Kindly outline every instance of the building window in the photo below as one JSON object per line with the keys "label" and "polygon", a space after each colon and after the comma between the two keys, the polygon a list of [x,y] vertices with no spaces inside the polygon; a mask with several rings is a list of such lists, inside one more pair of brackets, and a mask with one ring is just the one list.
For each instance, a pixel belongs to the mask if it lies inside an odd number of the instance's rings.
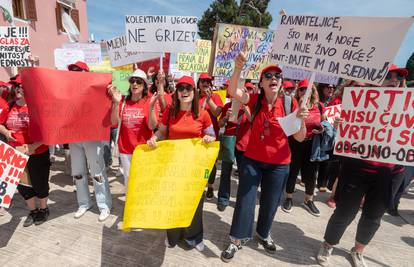
{"label": "building window", "polygon": [[62,2],[62,0],[57,0],[57,5],[55,10],[56,14],[56,18],[57,26],[58,31],[62,32],[66,32],[66,31],[63,26],[62,21],[62,14],[65,13],[69,15],[72,19],[76,25],[79,31],[80,31],[79,12],[80,11],[75,8],[75,4],[73,3],[69,5],[69,4],[65,2],[69,2],[71,1]]}
{"label": "building window", "polygon": [[13,10],[13,14],[15,18],[24,19],[26,19],[25,15],[24,2],[23,0],[13,0],[12,3]]}
{"label": "building window", "polygon": [[20,19],[33,21],[37,21],[37,17],[36,4],[35,0],[13,0],[12,3],[13,13],[14,17]]}

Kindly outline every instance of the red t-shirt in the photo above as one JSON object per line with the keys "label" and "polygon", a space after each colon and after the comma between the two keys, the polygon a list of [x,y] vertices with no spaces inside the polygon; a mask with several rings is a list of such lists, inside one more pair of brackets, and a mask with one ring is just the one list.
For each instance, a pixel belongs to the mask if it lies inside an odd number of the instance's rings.
{"label": "red t-shirt", "polygon": [[127,100],[123,110],[121,110],[123,101],[122,100],[119,107],[121,122],[120,131],[118,144],[119,148],[119,152],[125,154],[132,154],[136,146],[140,144],[145,144],[152,135],[152,130],[148,129],[149,113],[149,97],[146,97],[136,102],[131,100]]}
{"label": "red t-shirt", "polygon": [[0,124],[5,124],[5,123],[7,120],[9,109],[9,104],[2,98],[0,98]]}
{"label": "red t-shirt", "polygon": [[[162,117],[163,111],[161,109],[160,99],[155,102],[154,109],[157,113],[158,112],[160,118]],[[164,98],[166,102],[167,107],[172,105],[172,99],[173,95],[168,93],[164,93]],[[152,97],[153,93],[149,92],[149,100]]]}
{"label": "red t-shirt", "polygon": [[1,94],[1,98],[5,100],[6,102],[7,100],[7,99],[10,93],[8,90],[3,90]]}
{"label": "red t-shirt", "polygon": [[[9,141],[9,145],[13,147],[17,147],[26,144],[30,144],[34,143],[29,139],[28,131],[29,125],[29,121],[28,108],[26,104],[20,107],[16,102],[8,113],[7,111],[7,118],[5,122],[6,129],[13,131],[12,136],[17,141]],[[43,153],[48,150],[48,146],[44,145],[40,145],[35,151],[34,154],[39,154]]]}
{"label": "red t-shirt", "polygon": [[[236,143],[236,148],[240,151],[245,151],[249,140],[251,123],[247,119],[246,114],[245,116],[244,111],[241,106],[240,110],[238,114],[238,122],[241,115],[242,115],[239,128],[237,132]],[[224,135],[234,135],[236,134],[237,124],[229,121],[226,125],[224,133]],[[227,111],[232,108],[231,107],[231,102],[229,102],[224,105],[220,118],[221,119],[226,116]]]}
{"label": "red t-shirt", "polygon": [[[211,113],[209,105],[208,106],[206,96],[204,96],[200,95],[199,102],[199,108],[207,110],[213,125],[216,136],[217,137],[218,137],[219,131],[218,118],[216,117]],[[213,93],[211,97],[212,101],[219,107],[223,108],[223,103],[219,95],[215,93]]]}
{"label": "red t-shirt", "polygon": [[[283,131],[277,119],[285,116],[283,97],[278,97],[272,109],[270,111],[265,97],[262,100],[261,109],[255,117],[252,126],[250,138],[246,150],[245,156],[258,161],[274,164],[289,164],[291,160],[291,154],[288,141],[288,138]],[[251,111],[254,112],[254,107],[259,95],[255,94],[250,94],[250,99],[248,105]],[[297,101],[292,97],[292,112],[297,109],[298,105]]]}
{"label": "red t-shirt", "polygon": [[313,129],[317,129],[319,130],[321,126],[321,113],[322,110],[322,115],[325,111],[325,109],[321,103],[320,105],[321,107],[321,112],[317,104],[316,104],[310,109],[309,110],[309,116],[303,121],[305,121],[306,129],[306,138],[313,138],[314,134],[312,132]]}
{"label": "red t-shirt", "polygon": [[199,117],[197,119],[191,111],[179,111],[176,117],[169,117],[170,108],[167,108],[164,113],[162,117],[162,124],[166,126],[169,122],[169,131],[168,138],[169,140],[174,139],[202,138],[205,134],[204,135],[204,130],[208,128],[212,123],[209,115],[207,111],[200,109]]}
{"label": "red t-shirt", "polygon": [[342,97],[337,96],[337,98],[336,96],[333,100],[332,98],[332,101],[328,103],[328,106],[332,106],[342,104]]}

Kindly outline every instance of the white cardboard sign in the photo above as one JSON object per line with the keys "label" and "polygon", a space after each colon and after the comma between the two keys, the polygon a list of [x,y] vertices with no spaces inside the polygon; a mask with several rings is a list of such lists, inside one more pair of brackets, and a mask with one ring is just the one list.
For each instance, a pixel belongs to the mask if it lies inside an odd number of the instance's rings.
{"label": "white cardboard sign", "polygon": [[89,65],[98,65],[102,63],[102,57],[101,48],[100,44],[96,43],[65,43],[64,45],[63,43],[63,48],[70,49],[81,50],[84,52],[85,58],[85,62]]}
{"label": "white cardboard sign", "polygon": [[67,66],[74,63],[78,61],[85,61],[85,56],[83,50],[69,49],[58,48],[54,50],[55,67],[59,70],[67,70]]}
{"label": "white cardboard sign", "polygon": [[272,58],[273,62],[280,64],[325,74],[332,75],[376,85],[381,85],[409,28],[414,20],[410,17],[388,17],[329,17],[305,15],[283,15],[276,30]]}
{"label": "white cardboard sign", "polygon": [[325,113],[324,113],[326,116],[328,121],[332,126],[334,123],[335,119],[340,117],[341,113],[341,104],[337,105],[325,107]]}
{"label": "white cardboard sign", "polygon": [[[283,70],[283,77],[286,78],[295,80],[299,80],[310,79],[311,75],[311,73],[312,72],[301,69],[286,66],[282,68]],[[340,78],[335,76],[318,73],[316,73],[315,80],[315,82],[327,84],[331,84],[335,86],[338,84],[339,79]]]}
{"label": "white cardboard sign", "polygon": [[187,16],[165,16],[161,15],[157,16],[147,15],[128,15],[125,17],[125,21],[127,44],[127,50],[133,51],[152,52],[169,52],[173,53],[184,52],[195,52],[197,32],[198,30],[197,24],[198,20],[197,17]]}

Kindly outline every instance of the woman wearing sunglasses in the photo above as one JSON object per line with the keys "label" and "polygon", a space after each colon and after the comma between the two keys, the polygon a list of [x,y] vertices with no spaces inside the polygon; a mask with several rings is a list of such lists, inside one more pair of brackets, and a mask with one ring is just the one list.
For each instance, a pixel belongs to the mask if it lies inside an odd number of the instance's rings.
{"label": "woman wearing sunglasses", "polygon": [[[351,250],[351,255],[353,266],[359,266],[363,267],[367,266],[364,259],[363,253],[366,247],[372,239],[379,228],[382,218],[393,199],[394,194],[402,184],[405,176],[405,168],[400,165],[343,157],[341,161],[341,166],[338,184],[336,194],[336,208],[329,220],[325,230],[324,241],[321,246],[317,255],[317,260],[320,265],[325,266],[329,266],[329,259],[333,250],[333,246],[339,243],[347,227],[352,223],[360,208],[361,199],[365,198],[357,228],[354,246]],[[397,68],[393,63],[384,81],[382,87],[399,87],[404,77],[408,75],[407,69]],[[356,82],[352,86],[364,87],[362,86],[373,87],[367,84]]]}
{"label": "woman wearing sunglasses", "polygon": [[[209,114],[204,110],[199,108],[198,92],[195,88],[194,80],[188,76],[183,76],[176,84],[176,90],[173,96],[173,102],[172,106],[167,108],[162,117],[162,121],[159,125],[159,129],[155,134],[147,143],[152,148],[156,148],[156,142],[160,140],[189,139],[187,138],[202,138],[203,143],[209,143],[215,141],[215,135],[213,126]],[[183,238],[189,246],[194,247],[201,252],[204,248],[203,237],[203,227],[202,218],[203,206],[204,200],[202,195],[191,224],[188,228],[167,229],[167,238],[166,243],[168,247],[174,247]],[[151,116],[155,116],[153,108],[151,111]]]}
{"label": "woman wearing sunglasses", "polygon": [[[246,60],[245,56],[242,52],[236,59],[234,72],[231,78],[228,94],[243,104],[247,104],[252,112],[252,124],[250,137],[242,163],[242,167],[239,176],[239,183],[236,203],[230,233],[231,242],[221,255],[221,259],[225,262],[229,262],[244,243],[252,238],[257,191],[259,186],[261,187],[260,202],[260,207],[256,230],[257,236],[266,251],[272,254],[276,252],[276,247],[270,233],[272,223],[284,189],[289,171],[290,155],[288,140],[277,119],[285,116],[281,69],[277,66],[272,65],[264,68],[260,76],[259,87],[261,91],[259,95],[246,93],[244,90],[237,88],[237,83]],[[301,128],[293,135],[299,142],[305,138],[306,130],[304,122],[302,121]],[[301,120],[308,115],[307,107],[298,110],[297,115]],[[293,99],[291,112],[298,109],[297,101]]]}
{"label": "woman wearing sunglasses", "polygon": [[[142,144],[146,144],[147,140],[152,136],[152,130],[156,128],[157,124],[157,118],[151,118],[149,110],[153,109],[158,96],[157,92],[153,93],[153,97],[149,98],[148,93],[147,77],[144,71],[137,69],[132,74],[129,79],[130,86],[128,94],[123,101],[120,92],[112,85],[109,86],[109,91],[112,97],[112,109],[111,116],[112,124],[120,124],[119,131],[118,147],[120,155],[121,165],[123,169],[124,184],[127,191],[128,180],[132,155],[136,146]],[[158,113],[155,111],[154,115]]]}
{"label": "woman wearing sunglasses", "polygon": [[49,193],[49,181],[50,163],[48,146],[38,143],[31,143],[28,132],[29,122],[29,117],[28,108],[25,99],[20,76],[18,76],[13,82],[13,88],[11,94],[15,99],[9,104],[9,108],[1,114],[0,123],[0,133],[4,135],[8,140],[9,145],[30,156],[26,168],[30,177],[30,185],[21,183],[17,187],[18,191],[25,200],[27,207],[30,211],[23,224],[24,228],[33,224],[38,225],[46,221],[49,215],[49,210],[47,204]]}
{"label": "woman wearing sunglasses", "polygon": [[[199,107],[207,111],[213,124],[214,130],[216,137],[218,136],[220,128],[218,124],[218,119],[222,111],[223,105],[222,101],[219,95],[212,92],[212,84],[213,78],[207,73],[201,73],[197,83],[197,87],[199,91]],[[216,166],[214,166],[209,178],[208,182],[208,186],[206,194],[206,199],[209,200],[214,197],[214,192],[213,185],[215,180],[216,174]]]}
{"label": "woman wearing sunglasses", "polygon": [[[282,210],[289,213],[292,211],[293,202],[292,200],[297,177],[300,171],[301,172],[302,180],[305,184],[305,197],[303,205],[308,212],[315,216],[320,216],[320,212],[313,202],[313,196],[319,163],[310,161],[312,150],[314,136],[323,133],[323,127],[320,122],[324,119],[324,107],[319,101],[318,93],[316,87],[312,84],[311,95],[306,105],[309,110],[309,116],[305,119],[306,131],[306,136],[304,142],[299,142],[292,138],[289,139],[290,148],[292,153],[292,161],[290,165],[290,171],[286,186],[286,198],[282,206]],[[297,101],[301,101],[305,93],[309,83],[308,80],[303,80],[299,82],[295,97]]]}

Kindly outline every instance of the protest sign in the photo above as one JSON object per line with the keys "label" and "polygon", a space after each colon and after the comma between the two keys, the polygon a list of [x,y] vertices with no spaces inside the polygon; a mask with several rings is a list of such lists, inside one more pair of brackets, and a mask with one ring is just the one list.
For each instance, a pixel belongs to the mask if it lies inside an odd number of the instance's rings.
{"label": "protest sign", "polygon": [[15,191],[20,179],[23,175],[25,167],[27,163],[29,157],[5,143],[0,141],[0,206],[7,208],[9,207]]}
{"label": "protest sign", "polygon": [[218,76],[214,76],[213,85],[217,87],[223,87],[227,80],[229,80],[229,78],[228,77]]}
{"label": "protest sign", "polygon": [[178,69],[178,64],[170,64],[169,69],[169,73],[173,75],[174,79],[178,79],[182,77],[183,76],[191,76],[191,73],[189,72],[185,72]]}
{"label": "protest sign", "polygon": [[334,153],[338,155],[355,158],[380,162],[414,166],[414,97],[413,92],[404,88],[373,88],[357,87],[355,88],[345,88],[343,98],[341,116],[345,121],[338,128]]}
{"label": "protest sign", "polygon": [[225,90],[219,90],[215,91],[212,91],[215,93],[219,95],[223,103],[227,103],[228,102],[227,97],[227,91]]}
{"label": "protest sign", "polygon": [[171,140],[158,142],[155,150],[149,148],[147,144],[137,146],[134,151],[132,159],[124,212],[124,220],[123,224],[124,230],[136,228],[169,229],[173,228],[186,227],[190,225],[216,159],[219,151],[219,142],[214,142],[206,145],[202,143],[201,139],[184,139],[182,140]]}
{"label": "protest sign", "polygon": [[[272,58],[273,62],[288,66],[295,67],[312,71],[341,77],[371,84],[381,85],[408,30],[414,19],[408,18],[364,17],[328,17],[305,15],[283,15],[275,33]],[[381,34],[378,34],[378,29],[381,29]]]}
{"label": "protest sign", "polygon": [[[147,73],[150,67],[153,67],[156,71],[160,69],[161,67],[160,62],[160,58],[156,58],[156,59],[147,60],[145,61],[139,62],[134,65],[136,69],[137,68],[140,69]],[[169,70],[170,64],[169,66],[170,58],[170,53],[165,53],[162,59],[162,68],[164,71],[164,73],[170,73]]]}
{"label": "protest sign", "polygon": [[220,23],[216,25],[215,35],[213,40],[214,52],[214,56],[210,64],[213,68],[212,72],[214,76],[220,76],[231,77],[234,69],[236,56],[243,50],[245,50],[247,60],[241,74],[241,78],[246,79],[259,79],[260,73],[263,68],[269,64],[272,54],[272,44],[274,37],[273,31],[266,29],[243,26],[238,25],[224,24]]}
{"label": "protest sign", "polygon": [[25,97],[28,106],[30,122],[29,129],[29,135],[33,142],[40,142],[47,145],[87,141],[105,141],[109,140],[109,131],[111,124],[110,116],[111,108],[111,99],[107,94],[107,87],[112,79],[111,74],[105,73],[78,72],[54,70],[42,68],[27,68],[20,73],[23,81]]}
{"label": "protest sign", "polygon": [[58,48],[54,50],[55,67],[60,70],[67,70],[67,66],[74,63],[78,61],[85,61],[85,56],[83,50],[67,49]]}
{"label": "protest sign", "polygon": [[198,29],[197,24],[198,20],[197,17],[186,16],[140,15],[128,15],[125,17],[125,21],[127,44],[127,50],[133,51],[152,52],[170,52],[174,53],[183,52],[194,52],[195,48],[195,41]]}
{"label": "protest sign", "polygon": [[325,107],[325,114],[329,123],[333,125],[336,118],[339,118],[341,113],[341,105],[333,105],[335,106],[331,106]]}
{"label": "protest sign", "polygon": [[[113,74],[112,75],[112,85],[114,85],[120,91],[122,95],[128,95],[129,93],[129,86],[130,86],[129,82],[129,78],[132,72],[130,71],[114,70],[116,71],[110,71],[109,73]],[[103,72],[107,73],[109,72],[107,71],[102,71],[98,70],[100,71],[93,71],[96,72]]]}
{"label": "protest sign", "polygon": [[211,41],[207,40],[203,40],[197,39],[196,42],[196,48],[194,53],[178,53],[177,57],[177,61],[179,68],[179,70],[184,71],[197,73],[208,72],[211,50]]}
{"label": "protest sign", "polygon": [[29,27],[2,26],[0,27],[0,67],[29,67],[30,63],[29,59],[30,53]]}
{"label": "protest sign", "polygon": [[89,65],[97,65],[101,64],[102,60],[101,48],[100,44],[96,43],[65,43],[64,45],[63,43],[63,48],[70,49],[82,50],[84,52],[85,58],[85,62]]}
{"label": "protest sign", "polygon": [[159,58],[160,54],[158,53],[146,53],[135,51],[127,51],[126,46],[127,44],[125,36],[119,36],[107,41],[106,42],[108,53],[112,67],[118,67],[143,61],[155,58]]}
{"label": "protest sign", "polygon": [[132,72],[133,70],[133,65],[131,64],[118,67],[113,67],[111,66],[109,56],[104,56],[102,57],[102,61],[99,65],[95,65],[89,66],[90,71],[93,72],[109,72],[111,73],[118,70],[121,71],[127,71]]}
{"label": "protest sign", "polygon": [[[282,68],[283,72],[283,77],[286,78],[294,80],[302,80],[307,79],[309,80],[311,76],[311,72],[301,69],[289,67],[286,66]],[[335,86],[338,84],[339,78],[340,77],[335,76],[318,73],[316,73],[315,80],[318,83],[331,84]]]}

